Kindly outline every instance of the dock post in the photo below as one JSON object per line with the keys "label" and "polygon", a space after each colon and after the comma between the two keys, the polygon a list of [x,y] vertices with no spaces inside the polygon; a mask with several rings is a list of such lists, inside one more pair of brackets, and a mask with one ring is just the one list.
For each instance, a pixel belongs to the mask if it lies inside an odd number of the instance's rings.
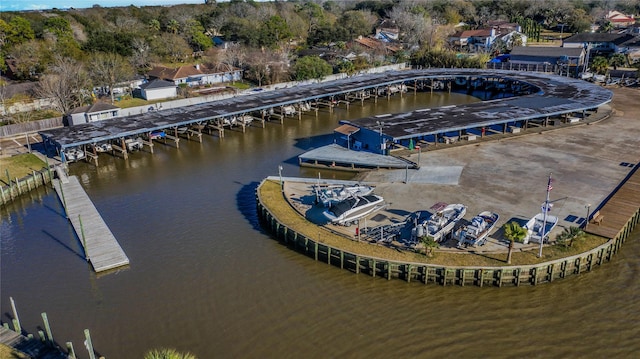
{"label": "dock post", "polygon": [[71,342],[66,342],[67,352],[68,350],[68,355],[69,359],[77,359],[73,345],[73,343]]}
{"label": "dock post", "polygon": [[84,331],[85,337],[86,339],[84,343],[88,351],[90,359],[96,359],[91,340],[90,333],[88,329],[85,329]]}
{"label": "dock post", "polygon": [[81,216],[79,213],[78,218],[80,226],[81,234],[81,239],[85,256],[86,261],[89,262],[89,258],[87,249],[86,244],[86,240],[82,223]]}
{"label": "dock post", "polygon": [[46,312],[41,313],[41,314],[45,328],[46,334],[47,339],[52,346],[54,344],[54,340],[52,334],[52,333],[48,319]]}
{"label": "dock post", "polygon": [[65,217],[66,218],[68,219],[70,217],[68,217],[66,201],[63,188],[62,181],[60,178],[58,181],[59,182],[61,197],[62,197],[62,201]]}
{"label": "dock post", "polygon": [[10,300],[14,318],[13,319],[12,321],[14,326],[14,331],[18,333],[21,333],[21,327],[18,314],[15,303],[14,299],[11,297],[10,296]]}

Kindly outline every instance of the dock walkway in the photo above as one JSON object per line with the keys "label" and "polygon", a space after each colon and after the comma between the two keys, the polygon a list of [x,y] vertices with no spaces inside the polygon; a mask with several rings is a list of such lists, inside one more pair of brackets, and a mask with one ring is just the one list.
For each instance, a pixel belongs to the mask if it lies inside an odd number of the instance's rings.
{"label": "dock walkway", "polygon": [[608,238],[615,238],[625,227],[627,223],[640,209],[640,164],[636,166],[629,175],[614,191],[592,215],[597,212],[604,217],[597,223],[588,223],[585,229],[586,232]]}
{"label": "dock walkway", "polygon": [[[42,341],[34,338],[29,338],[16,332],[1,326],[0,327],[0,343],[4,344],[31,358],[52,359],[66,359],[69,357],[54,347],[49,345],[45,345]],[[15,358],[22,358],[22,356],[18,356]]]}
{"label": "dock walkway", "polygon": [[84,247],[87,258],[91,263],[96,272],[101,272],[127,265],[129,264],[129,260],[123,250],[86,193],[75,176],[68,177],[63,175],[60,180],[54,180],[54,186],[66,209],[67,215],[74,228],[77,235]]}

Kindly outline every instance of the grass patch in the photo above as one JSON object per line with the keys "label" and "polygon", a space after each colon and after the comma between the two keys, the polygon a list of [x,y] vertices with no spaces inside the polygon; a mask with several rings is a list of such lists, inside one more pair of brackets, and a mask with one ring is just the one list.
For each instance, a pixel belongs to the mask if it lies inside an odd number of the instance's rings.
{"label": "grass patch", "polygon": [[[413,262],[435,264],[446,266],[468,266],[472,267],[491,266],[507,266],[506,262],[507,252],[501,253],[485,253],[481,254],[440,252],[436,251],[433,257],[428,257],[422,254],[408,251],[400,251],[393,248],[354,241],[329,231],[308,221],[293,208],[286,200],[281,191],[279,181],[272,181],[266,180],[259,190],[259,194],[265,206],[281,223],[310,238],[316,239],[332,247],[364,256],[375,257],[401,262]],[[538,250],[525,252],[513,251],[511,266],[536,264],[583,253],[606,242],[605,238],[586,234],[582,239],[574,241],[572,247],[556,246],[548,246],[543,249],[543,257],[537,258]]]}
{"label": "grass patch", "polygon": [[21,154],[16,156],[0,158],[0,168],[2,168],[2,173],[0,173],[0,183],[3,185],[8,185],[7,172],[11,180],[15,180],[15,178],[21,178],[30,174],[34,171],[38,171],[47,166],[46,163],[33,154]]}
{"label": "grass patch", "polygon": [[4,344],[0,344],[0,358],[13,359],[25,359],[30,358],[26,355],[18,352],[12,348]]}

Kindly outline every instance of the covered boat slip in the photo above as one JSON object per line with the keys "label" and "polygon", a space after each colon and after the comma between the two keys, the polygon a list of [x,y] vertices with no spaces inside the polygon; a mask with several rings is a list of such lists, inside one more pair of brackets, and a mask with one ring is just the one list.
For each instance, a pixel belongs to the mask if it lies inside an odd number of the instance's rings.
{"label": "covered boat slip", "polygon": [[357,171],[365,169],[386,168],[404,169],[409,168],[418,168],[417,164],[401,158],[376,154],[368,152],[351,150],[336,144],[331,144],[304,153],[298,156],[300,166],[315,167],[319,167],[326,168],[327,166],[333,169],[352,170]]}
{"label": "covered boat slip", "polygon": [[[514,97],[467,105],[440,108],[422,111],[430,115],[426,118],[418,110],[408,114],[395,115],[384,119],[384,134],[400,138],[410,138],[422,133],[445,128],[460,129],[510,121],[523,120],[589,110],[610,102],[612,98],[611,91],[581,80],[540,73],[521,73],[506,71],[467,69],[428,69],[395,71],[354,76],[338,80],[304,85],[269,91],[241,94],[231,98],[179,108],[148,112],[130,116],[110,119],[73,126],[41,131],[45,144],[53,145],[60,150],[67,148],[150,133],[155,130],[177,128],[181,126],[200,125],[209,121],[217,121],[258,111],[282,108],[286,106],[342,96],[346,98],[356,92],[373,90],[374,97],[378,97],[378,89],[389,88],[396,84],[406,84],[408,88],[434,88],[434,82],[454,84],[457,79],[464,79],[465,83],[472,84],[474,79],[494,84],[505,82],[527,86],[529,95],[522,97]],[[357,126],[376,130],[378,118],[360,119]],[[455,118],[457,125],[441,123]]]}

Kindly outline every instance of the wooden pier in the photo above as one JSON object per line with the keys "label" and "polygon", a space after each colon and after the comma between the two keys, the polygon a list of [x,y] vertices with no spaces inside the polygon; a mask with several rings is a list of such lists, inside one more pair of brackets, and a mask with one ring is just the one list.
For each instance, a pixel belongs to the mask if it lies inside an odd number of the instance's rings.
{"label": "wooden pier", "polygon": [[609,198],[605,200],[603,204],[592,213],[585,227],[586,232],[598,235],[607,238],[615,238],[622,231],[626,229],[630,218],[638,217],[640,209],[640,174],[639,165],[636,166],[629,175],[616,189]]}
{"label": "wooden pier", "polygon": [[74,228],[76,233],[84,248],[87,259],[92,265],[96,272],[101,272],[128,265],[129,260],[117,241],[75,176],[68,177],[59,171],[58,172],[60,180],[54,180],[54,187],[66,210],[67,216]]}

